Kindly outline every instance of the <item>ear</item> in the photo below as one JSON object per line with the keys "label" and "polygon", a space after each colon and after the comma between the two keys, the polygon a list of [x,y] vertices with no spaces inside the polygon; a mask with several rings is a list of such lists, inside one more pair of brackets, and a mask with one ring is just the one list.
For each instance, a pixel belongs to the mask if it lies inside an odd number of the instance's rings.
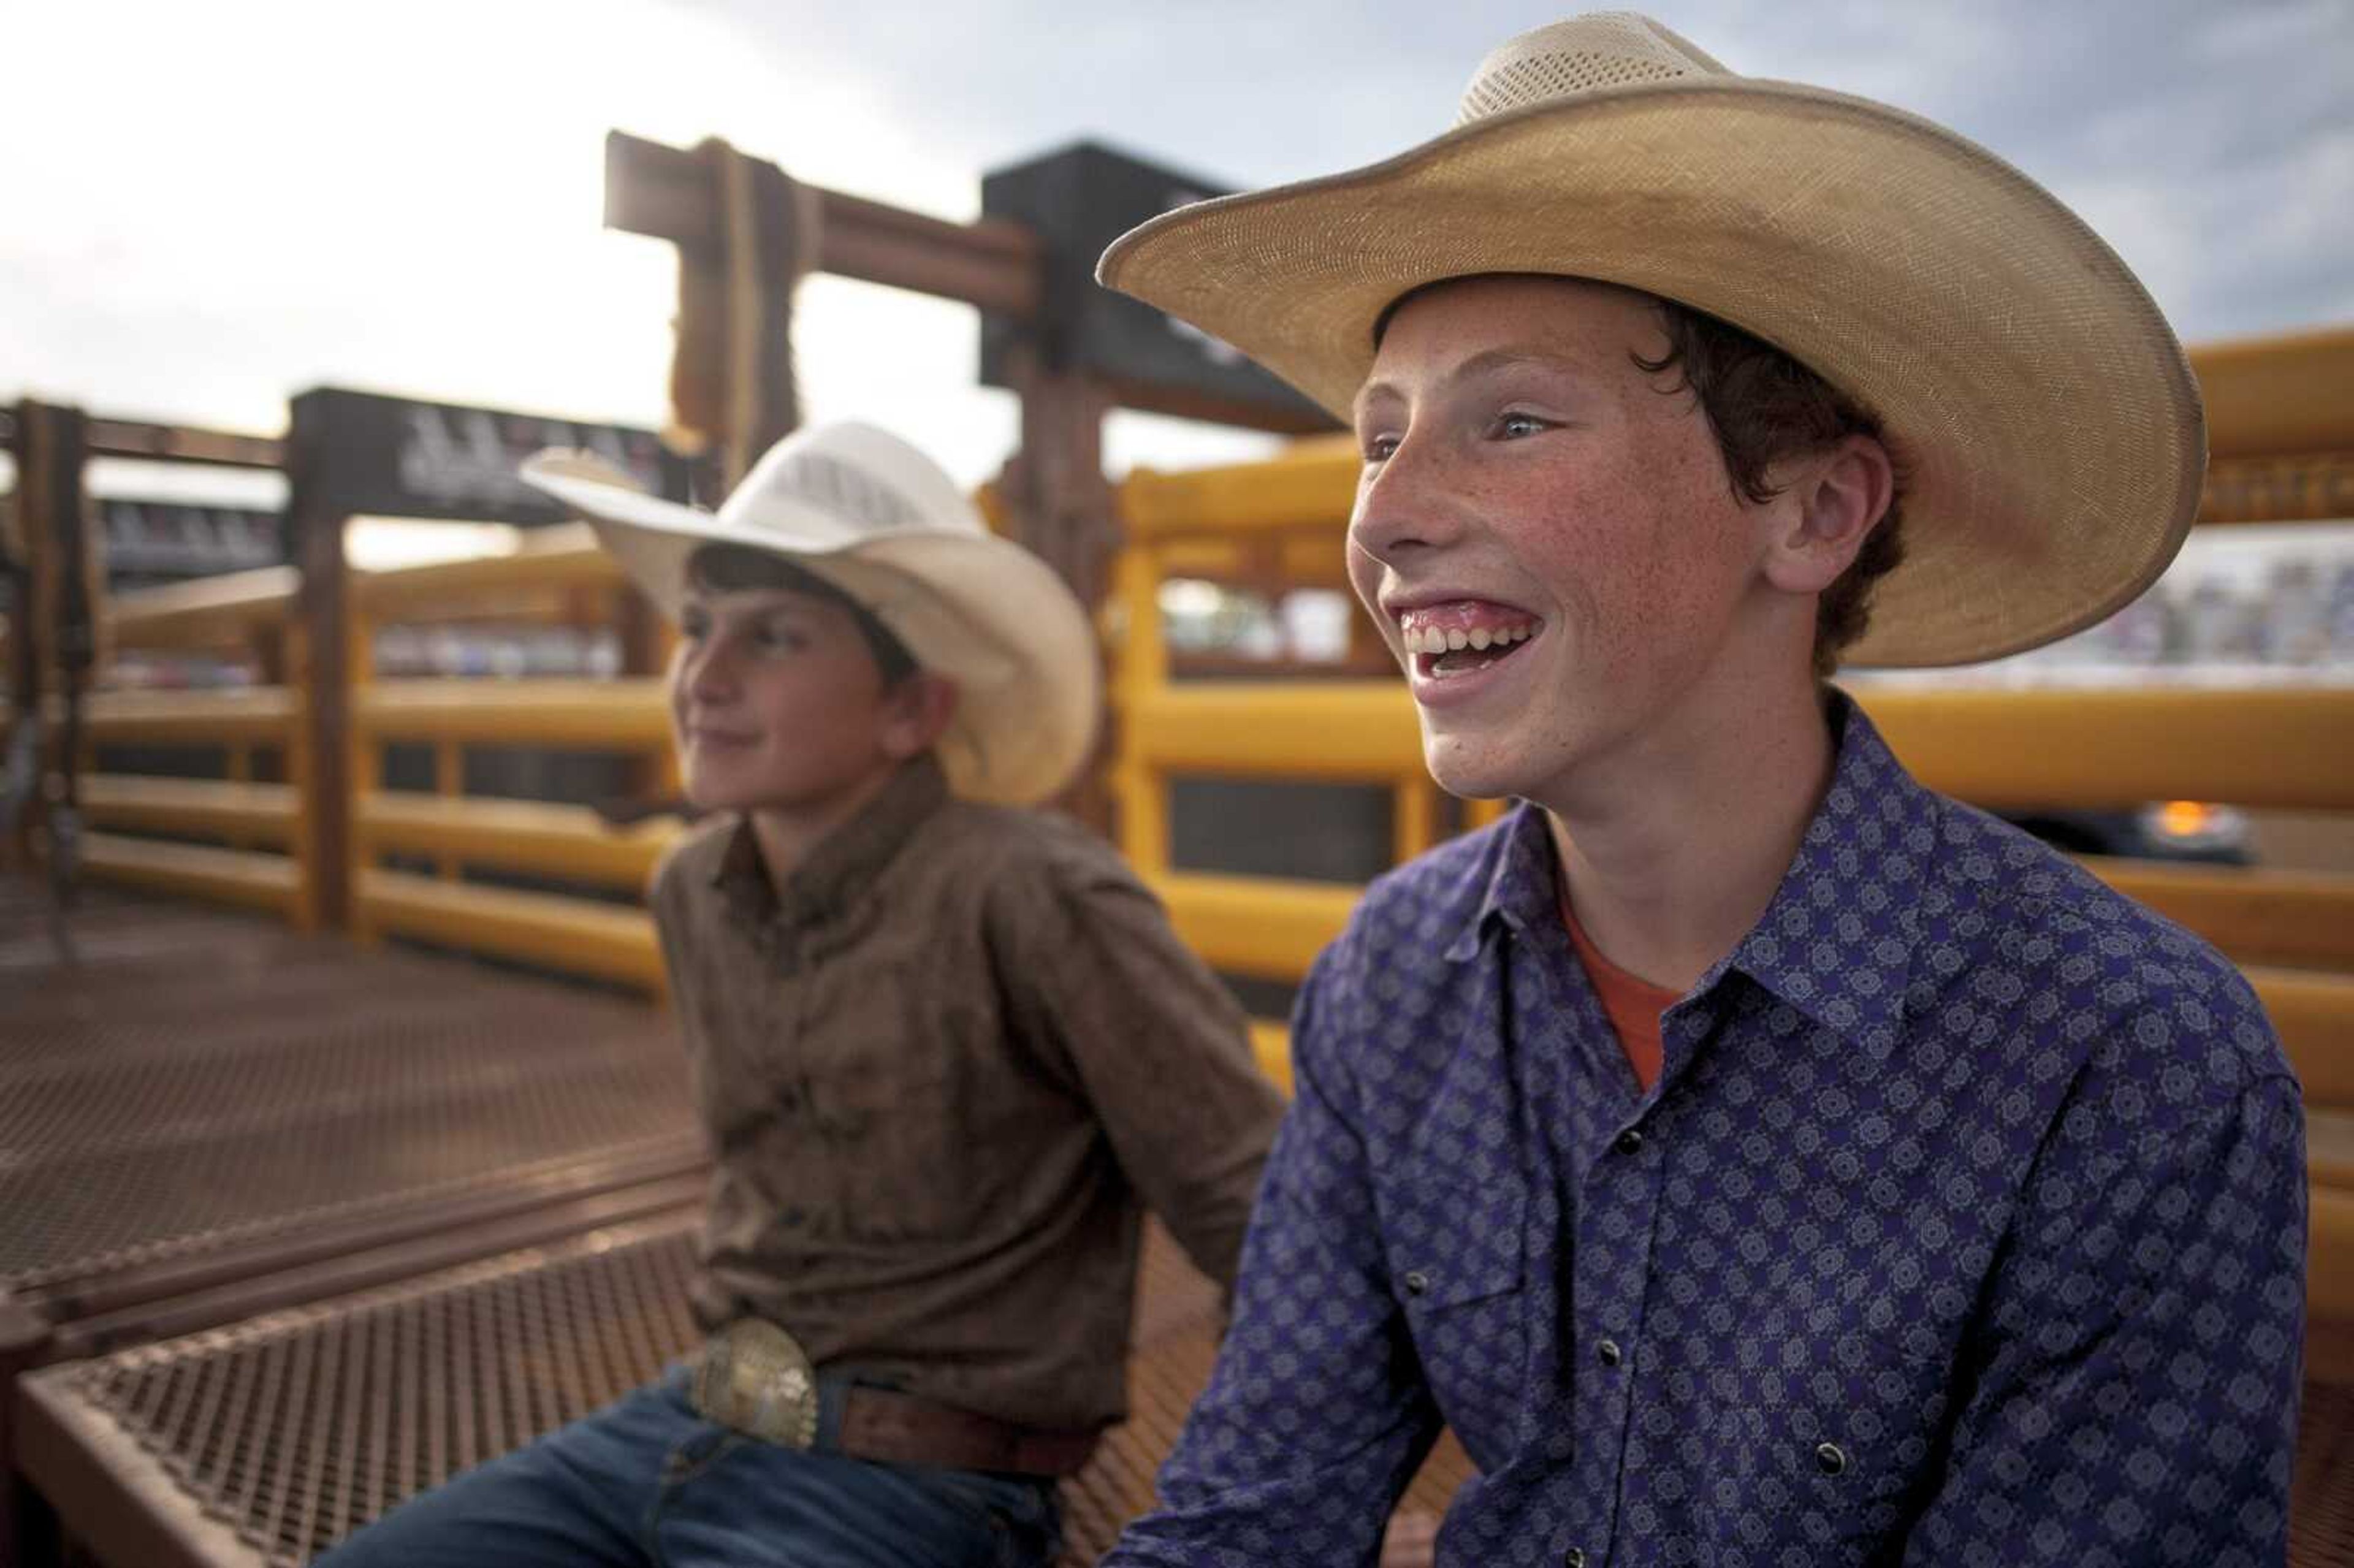
{"label": "ear", "polygon": [[1789,471],[1776,477],[1782,489],[1774,513],[1777,530],[1768,542],[1764,573],[1774,586],[1792,594],[1818,594],[1831,585],[1851,564],[1873,527],[1886,515],[1894,492],[1893,466],[1882,442],[1860,432],[1792,464]]}
{"label": "ear", "polygon": [[942,674],[920,670],[903,678],[885,697],[885,714],[880,735],[883,750],[896,762],[910,759],[933,747],[955,717],[960,694],[955,683]]}

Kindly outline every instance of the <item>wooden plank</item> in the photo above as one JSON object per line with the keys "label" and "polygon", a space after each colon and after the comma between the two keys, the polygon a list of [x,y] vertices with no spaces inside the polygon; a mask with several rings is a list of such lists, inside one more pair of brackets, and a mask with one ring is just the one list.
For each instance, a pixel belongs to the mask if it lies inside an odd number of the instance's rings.
{"label": "wooden plank", "polygon": [[461,949],[500,956],[566,972],[618,981],[650,991],[663,989],[663,959],[651,916],[642,910],[551,895],[447,882],[405,873],[368,870],[359,878],[356,904],[361,921],[368,929],[413,937]]}
{"label": "wooden plank", "polygon": [[82,784],[82,802],[92,824],[101,827],[126,827],[149,831],[214,835],[245,834],[279,846],[290,842],[300,804],[291,785],[194,779],[116,774],[87,776]]}
{"label": "wooden plank", "polygon": [[202,465],[272,469],[285,465],[285,442],[276,438],[126,419],[92,418],[89,427],[89,449],[91,456],[143,459]]}
{"label": "wooden plank", "polygon": [[[804,186],[820,208],[818,270],[955,300],[1025,322],[1037,317],[1044,282],[1038,241],[1025,228],[998,219],[958,224],[816,186]],[[716,251],[722,244],[720,207],[706,162],[696,154],[613,131],[607,138],[605,222],[610,228],[669,239],[684,247]]]}
{"label": "wooden plank", "polygon": [[429,679],[374,682],[362,687],[354,705],[354,719],[363,733],[376,740],[432,740],[447,738],[518,746],[627,751],[663,748],[671,739],[665,682],[657,676],[605,680],[458,680]]}
{"label": "wooden plank", "polygon": [[90,875],[151,891],[260,909],[289,918],[294,914],[303,884],[299,864],[284,855],[133,838],[93,832],[83,838],[80,868]]}
{"label": "wooden plank", "polygon": [[428,795],[419,792],[377,790],[363,795],[357,810],[357,829],[368,854],[388,851],[447,857],[457,863],[552,875],[614,886],[642,888],[662,853],[680,833],[677,819],[664,818],[626,829],[610,828],[587,807],[542,802]]}

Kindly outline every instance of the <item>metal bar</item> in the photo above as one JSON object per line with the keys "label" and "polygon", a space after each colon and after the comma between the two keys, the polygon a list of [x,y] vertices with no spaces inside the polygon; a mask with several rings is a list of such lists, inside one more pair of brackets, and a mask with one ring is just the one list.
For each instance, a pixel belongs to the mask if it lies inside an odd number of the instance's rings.
{"label": "metal bar", "polygon": [[[1186,541],[1201,563],[1215,562],[1241,537],[1267,533],[1305,533],[1309,536],[1285,548],[1285,569],[1296,577],[1341,581],[1342,537],[1362,466],[1352,440],[1311,438],[1267,461],[1167,473],[1138,469],[1118,488],[1119,511],[1133,537]],[[2198,521],[2205,525],[2338,521],[2354,514],[2354,429],[2317,429],[2336,438],[2337,446],[2217,458],[2210,463]],[[1178,558],[1172,558],[1172,573],[1186,575]],[[2354,415],[2341,415],[2338,421],[2354,428]],[[1218,570],[1197,570],[1193,575],[1221,576]],[[1320,567],[1316,552],[1330,557]]]}
{"label": "metal bar", "polygon": [[661,952],[650,916],[642,911],[580,899],[465,884],[449,884],[410,874],[370,869],[360,879],[357,901],[372,928],[412,935],[476,952],[493,954],[658,991],[666,984]]}
{"label": "metal bar", "polygon": [[209,1516],[157,1460],[104,1414],[80,1402],[70,1384],[39,1376],[19,1380],[14,1388],[17,1457],[22,1471],[58,1511],[80,1543],[108,1565],[140,1564],[143,1568],[263,1568],[264,1555],[239,1539],[228,1525]]}
{"label": "metal bar", "polygon": [[[1039,315],[1043,289],[1041,253],[1035,238],[1020,226],[995,219],[960,225],[816,186],[804,187],[817,201],[820,217],[818,270],[960,301],[1026,322]],[[611,228],[716,253],[722,242],[720,204],[705,162],[694,154],[616,132],[607,137],[605,223]]]}
{"label": "metal bar", "polygon": [[[576,1196],[461,1226],[446,1226],[363,1251],[338,1253],[270,1275],[228,1280],[210,1289],[140,1306],[127,1312],[90,1318],[58,1329],[55,1346],[61,1358],[79,1359],[118,1348],[214,1329],[268,1312],[379,1286],[391,1285],[513,1249],[568,1239],[586,1232],[690,1208],[706,1194],[707,1176],[689,1171],[647,1182]],[[237,1412],[226,1414],[223,1425],[235,1425]]]}
{"label": "metal bar", "polygon": [[143,459],[204,465],[266,469],[282,469],[286,461],[286,444],[281,439],[126,419],[93,418],[89,422],[89,453],[94,457]]}
{"label": "metal bar", "polygon": [[441,799],[417,791],[376,790],[363,795],[356,805],[356,823],[372,849],[429,855],[508,870],[539,873],[620,887],[642,887],[662,853],[676,839],[680,826],[674,820],[658,819],[626,829],[610,828],[588,808],[546,802],[466,798]]}
{"label": "metal bar", "polygon": [[[263,1276],[283,1274],[345,1255],[441,1234],[453,1234],[545,1207],[705,1171],[708,1158],[701,1134],[688,1131],[617,1152],[606,1151],[535,1168],[525,1174],[451,1196],[429,1197],[410,1206],[307,1224],[299,1229],[245,1244],[127,1266],[110,1266],[95,1276],[62,1276],[25,1297],[26,1305],[59,1327],[107,1319],[129,1326],[143,1307],[196,1296]],[[86,1334],[77,1353],[85,1353],[93,1343]]]}
{"label": "metal bar", "polygon": [[2111,886],[2194,930],[2240,962],[2332,969],[2354,974],[2354,875],[2088,856],[2084,863]]}
{"label": "metal bar", "polygon": [[2204,482],[2199,521],[2203,524],[2254,524],[2339,521],[2354,516],[2354,452],[2338,452],[2289,457],[2224,458],[2211,461]]}
{"label": "metal bar", "polygon": [[288,740],[302,708],[302,693],[283,686],[207,691],[127,691],[99,693],[90,699],[85,723],[88,732],[100,742],[143,741],[185,744],[228,744],[241,740],[281,745]]}
{"label": "metal bar", "polygon": [[93,832],[84,836],[81,868],[91,875],[154,891],[258,908],[291,918],[302,885],[296,863],[285,855],[223,849]]}
{"label": "metal bar", "polygon": [[[295,790],[289,785],[232,780],[228,782],[122,774],[97,774],[84,779],[83,801],[92,825],[158,832],[244,836],[281,846],[292,839],[297,818]],[[230,747],[232,763],[250,756],[247,746]]]}
{"label": "metal bar", "polygon": [[2340,325],[2317,331],[2211,343],[2190,347],[2189,355],[2206,405],[2211,455],[2218,458],[2294,455],[2331,450],[2354,450],[2354,326]]}
{"label": "metal bar", "polygon": [[[1972,690],[1908,688],[1859,681],[1852,691],[1900,757],[1929,786],[1987,806],[2120,806],[2179,797],[2293,810],[2354,810],[2354,780],[2344,763],[2354,752],[2354,691],[2324,687]],[[1392,781],[1422,767],[1419,736],[1410,697],[1401,683],[1338,681],[1310,684],[1202,683],[1167,689],[1143,702],[1129,697],[1121,714],[1143,761],[1159,769],[1279,779]],[[1309,733],[1318,737],[1312,752],[1296,742]]]}
{"label": "metal bar", "polygon": [[1356,885],[1176,872],[1151,878],[1150,885],[1165,904],[1177,933],[1213,968],[1232,973],[1285,982],[1300,980],[1317,954],[1341,930],[1362,891]]}
{"label": "metal bar", "polygon": [[354,717],[358,729],[373,741],[454,738],[514,745],[618,750],[652,749],[670,743],[670,719],[663,683],[656,677],[606,680],[526,680],[491,682],[429,679],[374,682],[355,693]]}

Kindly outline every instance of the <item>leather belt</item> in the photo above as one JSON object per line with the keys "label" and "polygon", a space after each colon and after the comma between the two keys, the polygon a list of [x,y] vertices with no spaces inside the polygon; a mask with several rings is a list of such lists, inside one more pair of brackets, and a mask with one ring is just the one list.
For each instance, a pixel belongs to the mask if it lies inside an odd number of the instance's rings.
{"label": "leather belt", "polygon": [[1098,1434],[1021,1426],[900,1392],[860,1383],[848,1374],[817,1374],[799,1343],[782,1328],[765,1319],[747,1318],[729,1323],[708,1340],[693,1369],[691,1401],[704,1417],[783,1446],[834,1452],[861,1460],[1059,1478],[1079,1470],[1093,1452]]}

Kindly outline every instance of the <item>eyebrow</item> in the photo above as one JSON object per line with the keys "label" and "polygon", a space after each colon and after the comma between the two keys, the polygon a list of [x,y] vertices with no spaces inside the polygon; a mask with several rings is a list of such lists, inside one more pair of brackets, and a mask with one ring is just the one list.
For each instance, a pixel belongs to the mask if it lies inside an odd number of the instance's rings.
{"label": "eyebrow", "polygon": [[[1582,374],[1585,368],[1579,362],[1561,355],[1527,349],[1500,346],[1477,353],[1450,368],[1439,379],[1438,386],[1442,389],[1505,369],[1526,366]],[[1367,401],[1379,395],[1400,396],[1399,390],[1394,383],[1376,380],[1361,388],[1352,408],[1360,416]]]}

